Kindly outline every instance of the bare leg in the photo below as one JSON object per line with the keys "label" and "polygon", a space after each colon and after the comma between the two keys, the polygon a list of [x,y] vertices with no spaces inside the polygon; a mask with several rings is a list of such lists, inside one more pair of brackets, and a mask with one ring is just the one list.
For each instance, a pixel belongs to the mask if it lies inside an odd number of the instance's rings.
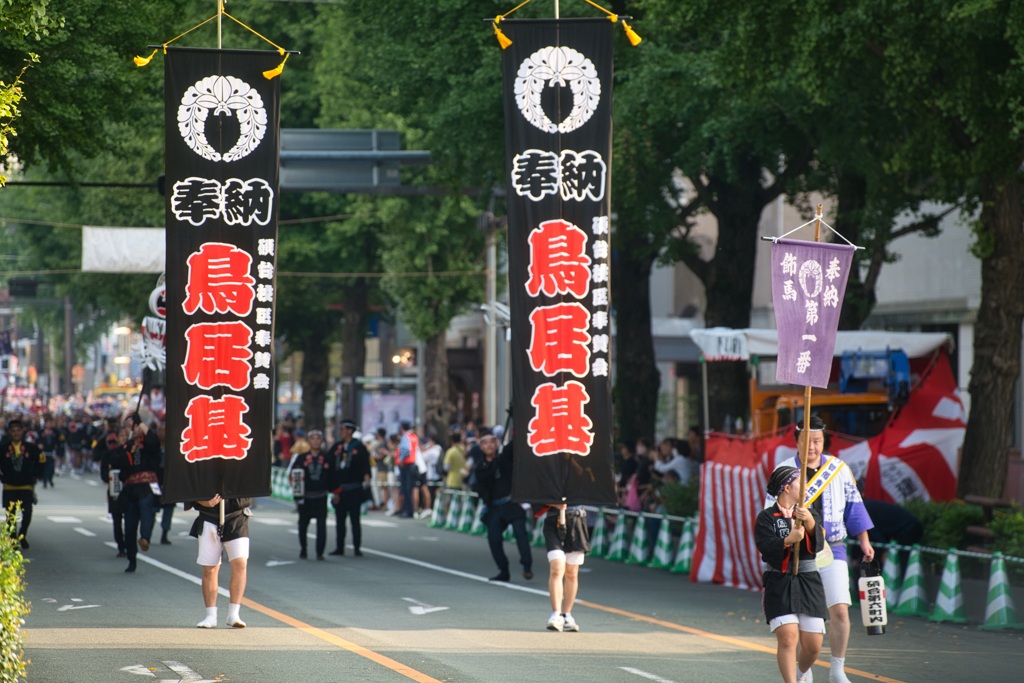
{"label": "bare leg", "polygon": [[214,566],[203,566],[202,587],[202,592],[206,608],[216,607],[218,592],[218,574],[220,565]]}
{"label": "bare leg", "polygon": [[230,561],[231,569],[231,575],[229,585],[230,603],[236,604],[240,604],[245,591],[247,576],[247,558],[237,558]]}
{"label": "bare leg", "polygon": [[845,602],[831,606],[829,609],[830,625],[829,623],[829,642],[832,657],[845,658],[850,632],[849,607]]}
{"label": "bare leg", "polygon": [[820,654],[822,642],[822,634],[800,631],[799,636],[800,649],[797,662],[799,666],[800,671],[808,671],[813,665]]}
{"label": "bare leg", "polygon": [[548,585],[549,595],[553,612],[562,612],[561,608],[563,601],[563,578],[566,568],[565,560],[551,560],[549,567],[549,578]]}
{"label": "bare leg", "polygon": [[579,565],[565,564],[564,587],[564,593],[562,601],[562,613],[569,614],[571,611],[575,601],[578,589],[578,581]]}
{"label": "bare leg", "polygon": [[798,624],[784,624],[775,630],[777,641],[777,661],[784,683],[796,683],[796,648],[799,637]]}

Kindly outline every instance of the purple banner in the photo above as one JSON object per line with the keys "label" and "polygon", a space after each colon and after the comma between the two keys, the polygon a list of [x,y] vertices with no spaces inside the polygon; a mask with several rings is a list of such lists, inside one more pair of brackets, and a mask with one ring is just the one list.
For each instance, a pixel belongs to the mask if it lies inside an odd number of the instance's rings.
{"label": "purple banner", "polygon": [[773,243],[771,267],[772,295],[778,333],[778,358],[776,378],[779,382],[823,388],[828,387],[840,313],[854,250],[854,246],[781,239]]}

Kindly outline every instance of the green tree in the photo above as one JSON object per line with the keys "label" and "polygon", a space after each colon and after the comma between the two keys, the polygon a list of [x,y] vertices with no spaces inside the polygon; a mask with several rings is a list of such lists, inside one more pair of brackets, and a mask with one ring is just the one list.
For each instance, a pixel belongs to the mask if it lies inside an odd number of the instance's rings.
{"label": "green tree", "polygon": [[[43,35],[48,34],[51,25],[60,25],[60,20],[54,21],[47,14],[49,0],[9,0],[0,4],[0,30],[14,42],[21,42],[33,39],[37,40]],[[26,72],[32,64],[38,62],[38,55],[27,50],[22,55],[23,65],[20,69],[13,67],[17,74],[9,84],[0,79],[0,161],[5,160],[9,150],[9,138],[17,135],[15,123],[21,114],[19,106],[24,96],[22,88]],[[0,62],[0,78],[5,76],[13,64]],[[6,177],[3,172],[4,163],[0,163],[0,188],[6,183]]]}
{"label": "green tree", "polygon": [[[324,62],[320,82],[325,99],[324,115],[356,127],[389,127],[401,130],[409,147],[432,150],[434,166],[403,176],[403,181],[420,186],[425,196],[388,198],[364,197],[355,205],[356,219],[363,229],[381,236],[381,260],[387,273],[380,285],[397,304],[399,317],[426,346],[426,358],[417,359],[424,369],[425,394],[424,421],[437,438],[444,438],[451,418],[451,402],[444,336],[453,318],[483,299],[482,236],[476,223],[500,173],[502,159],[499,51],[480,20],[487,9],[467,0],[448,0],[410,9],[405,3],[345,3],[338,13],[323,11],[320,26],[339,48],[330,63]],[[437,40],[440,33],[456,33],[458,40]]]}

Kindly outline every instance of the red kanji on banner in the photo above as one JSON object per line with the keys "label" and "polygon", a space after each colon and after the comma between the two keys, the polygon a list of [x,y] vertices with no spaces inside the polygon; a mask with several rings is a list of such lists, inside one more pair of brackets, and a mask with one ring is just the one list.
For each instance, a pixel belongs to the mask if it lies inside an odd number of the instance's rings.
{"label": "red kanji on banner", "polygon": [[206,390],[221,384],[239,392],[249,386],[250,381],[252,352],[249,345],[253,337],[253,330],[242,321],[217,323],[201,323],[190,326],[185,334],[187,345],[183,369],[186,382]]}
{"label": "red kanji on banner", "polygon": [[569,372],[578,377],[583,377],[589,375],[590,347],[591,335],[589,334],[590,314],[586,307],[579,303],[568,303],[535,308],[530,314],[531,332],[531,343],[528,353],[531,365],[535,371],[542,372],[549,377],[564,371]]}
{"label": "red kanji on banner", "polygon": [[560,219],[543,221],[538,228],[532,230],[528,238],[530,255],[529,274],[526,289],[530,296],[536,296],[541,292],[548,296],[571,294],[577,298],[584,298],[589,291],[591,258],[586,254],[587,236],[579,227]]}
{"label": "red kanji on banner", "polygon": [[217,401],[209,396],[197,396],[190,401],[186,409],[185,414],[189,421],[188,426],[182,432],[181,450],[187,462],[192,462],[214,458],[241,460],[247,456],[249,447],[252,441],[249,437],[252,429],[243,422],[243,415],[249,411],[249,406],[241,396],[228,395]]}
{"label": "red kanji on banner", "polygon": [[194,252],[188,258],[188,277],[186,287],[186,297],[182,305],[183,310],[190,315],[200,309],[207,314],[220,313],[233,313],[240,316],[246,316],[250,313],[255,295],[254,285],[256,281],[250,274],[252,257],[249,253],[230,244],[218,243],[204,243],[198,252]]}
{"label": "red kanji on banner", "polygon": [[571,380],[561,387],[548,383],[538,386],[530,402],[536,409],[534,417],[529,421],[527,440],[535,455],[542,456],[560,453],[570,453],[584,456],[589,455],[594,438],[592,420],[584,413],[584,406],[591,400],[583,384]]}

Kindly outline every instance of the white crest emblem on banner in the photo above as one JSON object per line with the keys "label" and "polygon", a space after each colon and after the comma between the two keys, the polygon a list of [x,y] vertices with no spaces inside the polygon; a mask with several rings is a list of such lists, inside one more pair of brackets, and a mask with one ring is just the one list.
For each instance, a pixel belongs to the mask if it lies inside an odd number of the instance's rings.
{"label": "white crest emblem on banner", "polygon": [[[266,132],[268,117],[262,98],[257,90],[244,81],[232,76],[211,75],[198,81],[187,89],[181,101],[177,114],[178,129],[189,148],[207,160],[231,162],[245,157],[258,147]],[[239,127],[239,138],[229,151],[222,155],[209,144],[205,132],[206,121],[211,112],[215,115],[237,116]]]}
{"label": "white crest emblem on banner", "polygon": [[[578,51],[568,47],[549,46],[536,51],[520,65],[514,85],[515,100],[520,110],[528,122],[546,133],[567,133],[582,127],[592,116],[600,101],[601,93],[601,84],[595,67],[591,60]],[[573,107],[565,119],[556,124],[545,114],[541,101],[541,95],[545,87],[557,85],[570,87],[573,94]]]}

